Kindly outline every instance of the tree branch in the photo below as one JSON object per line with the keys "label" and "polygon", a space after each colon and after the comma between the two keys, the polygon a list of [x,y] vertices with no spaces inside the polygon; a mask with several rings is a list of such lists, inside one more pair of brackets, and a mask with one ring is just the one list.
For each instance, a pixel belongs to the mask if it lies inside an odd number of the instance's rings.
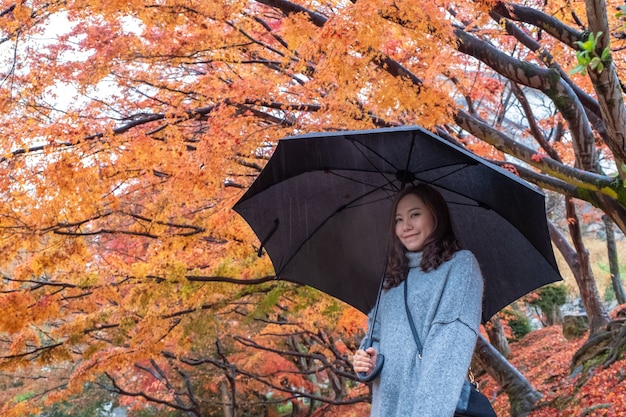
{"label": "tree branch", "polygon": [[[188,412],[193,412],[192,407],[182,407],[174,402],[163,400],[149,395],[144,392],[135,392],[126,390],[120,387],[110,373],[106,372],[103,374],[108,378],[112,385],[112,387],[107,386],[103,384],[98,384],[104,389],[111,392],[121,395],[133,397],[139,397],[143,398],[148,401],[157,404],[165,405],[174,409],[183,411]],[[192,414],[195,416],[196,414]]]}
{"label": "tree branch", "polygon": [[582,40],[582,33],[566,25],[561,21],[534,8],[507,2],[499,1],[494,6],[492,10],[496,12],[505,18],[529,24],[542,29],[556,39],[574,49],[579,49],[575,42]]}
{"label": "tree branch", "polygon": [[480,139],[500,150],[517,158],[563,181],[584,189],[606,192],[612,195],[616,192],[610,192],[616,185],[611,177],[606,176],[567,166],[553,159],[538,153],[534,150],[515,141],[493,127],[461,110],[455,115],[455,120],[458,125]]}
{"label": "tree branch", "polygon": [[598,162],[595,147],[595,139],[588,119],[579,100],[568,84],[564,82],[557,71],[553,69],[544,69],[530,63],[518,60],[498,50],[486,42],[482,41],[460,29],[455,29],[458,41],[458,50],[477,59],[490,67],[495,71],[514,82],[539,90],[550,97],[569,125],[572,136],[578,166],[588,171],[597,172]]}

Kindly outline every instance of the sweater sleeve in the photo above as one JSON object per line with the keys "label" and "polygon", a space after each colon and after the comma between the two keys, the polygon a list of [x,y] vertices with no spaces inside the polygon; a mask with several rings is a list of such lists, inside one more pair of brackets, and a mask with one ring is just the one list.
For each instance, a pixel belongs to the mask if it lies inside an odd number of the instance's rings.
{"label": "sweater sleeve", "polygon": [[448,281],[440,299],[438,308],[425,341],[421,364],[422,370],[420,379],[417,383],[416,398],[429,399],[413,408],[413,417],[453,416],[471,360],[476,341],[481,318],[483,279],[474,256],[469,251],[458,252],[449,273]]}

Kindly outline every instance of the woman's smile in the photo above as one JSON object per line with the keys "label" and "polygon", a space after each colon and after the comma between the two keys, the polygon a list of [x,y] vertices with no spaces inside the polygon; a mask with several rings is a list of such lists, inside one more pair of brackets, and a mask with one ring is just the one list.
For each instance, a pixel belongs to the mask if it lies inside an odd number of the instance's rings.
{"label": "woman's smile", "polygon": [[424,203],[421,198],[413,194],[408,194],[400,200],[397,206],[395,221],[395,232],[400,241],[408,251],[416,252],[422,250],[435,229],[435,218],[428,207]]}

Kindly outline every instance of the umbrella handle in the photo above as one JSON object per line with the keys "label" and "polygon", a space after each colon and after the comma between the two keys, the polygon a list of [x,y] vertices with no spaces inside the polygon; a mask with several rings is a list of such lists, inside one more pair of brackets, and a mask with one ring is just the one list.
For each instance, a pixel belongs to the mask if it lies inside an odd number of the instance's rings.
{"label": "umbrella handle", "polygon": [[377,353],[377,360],[376,364],[374,368],[371,372],[367,373],[363,372],[357,373],[358,379],[362,382],[369,382],[373,380],[377,377],[381,370],[383,366],[384,362],[384,355]]}
{"label": "umbrella handle", "polygon": [[[373,343],[373,331],[378,313],[378,309],[380,301],[386,269],[387,269],[388,257],[385,260],[383,271],[379,286],[375,305],[372,313],[371,324],[369,327],[367,338],[367,347],[372,347]],[[361,372],[356,375],[361,382],[367,383],[375,379],[382,369],[384,362],[384,355],[379,352],[377,354],[377,360],[373,370],[368,373]],[[387,251],[389,254],[389,247]]]}

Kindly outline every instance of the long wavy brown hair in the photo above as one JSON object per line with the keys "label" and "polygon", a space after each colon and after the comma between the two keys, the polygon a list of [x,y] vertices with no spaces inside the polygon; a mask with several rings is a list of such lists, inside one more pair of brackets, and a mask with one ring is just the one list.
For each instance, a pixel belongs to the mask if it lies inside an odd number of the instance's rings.
{"label": "long wavy brown hair", "polygon": [[396,235],[395,222],[397,207],[400,200],[407,195],[413,194],[420,198],[433,215],[435,222],[435,228],[424,247],[420,267],[425,272],[436,269],[444,262],[452,258],[455,253],[461,249],[453,229],[448,206],[442,195],[435,188],[423,183],[406,187],[399,192],[395,198],[390,215],[390,220],[389,230],[391,242],[386,273],[383,284],[383,288],[387,289],[395,287],[405,280],[409,269],[406,254],[407,250]]}

